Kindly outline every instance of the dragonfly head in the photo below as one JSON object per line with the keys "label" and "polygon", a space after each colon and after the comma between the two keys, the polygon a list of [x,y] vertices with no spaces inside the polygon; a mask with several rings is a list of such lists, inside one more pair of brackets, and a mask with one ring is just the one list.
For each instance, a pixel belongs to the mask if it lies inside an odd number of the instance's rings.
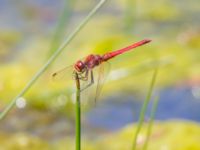
{"label": "dragonfly head", "polygon": [[76,70],[76,71],[80,72],[84,72],[86,69],[86,67],[84,63],[80,60],[76,62],[74,66],[74,67]]}

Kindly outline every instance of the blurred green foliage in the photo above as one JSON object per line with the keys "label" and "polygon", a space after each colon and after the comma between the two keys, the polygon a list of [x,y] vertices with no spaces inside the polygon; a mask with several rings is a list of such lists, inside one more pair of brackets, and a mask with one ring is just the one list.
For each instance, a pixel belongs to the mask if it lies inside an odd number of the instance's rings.
{"label": "blurred green foliage", "polygon": [[[189,122],[172,121],[168,121],[168,122],[159,123],[155,123],[152,130],[153,130],[150,137],[148,148],[149,150],[162,149],[164,148],[172,150],[186,150],[190,149],[197,150],[200,148],[200,145],[198,141],[199,137],[200,129],[198,124]],[[130,149],[132,145],[131,146],[132,135],[135,133],[136,127],[128,126],[116,134],[115,134],[105,138],[102,143],[103,143],[101,149],[109,149],[116,150],[121,149],[128,150]],[[145,125],[140,133],[138,140],[137,147],[139,149],[141,149],[143,145],[144,144],[147,126]],[[116,141],[120,141],[121,142],[116,142]]]}
{"label": "blurred green foliage", "polygon": [[[82,58],[90,53],[101,54],[123,47],[145,38],[153,39],[152,43],[139,48],[133,51],[117,57],[110,61],[112,67],[110,71],[110,77],[105,84],[102,97],[118,92],[143,94],[147,88],[152,71],[159,66],[160,68],[157,86],[161,88],[172,85],[183,84],[191,84],[199,81],[200,67],[200,32],[198,14],[200,9],[199,0],[193,0],[189,2],[185,0],[181,1],[168,0],[152,1],[139,0],[134,3],[129,5],[129,0],[109,1],[104,10],[89,23],[66,49],[52,66],[40,79],[25,96],[28,107],[40,110],[49,110],[64,114],[73,119],[73,103],[71,94],[73,90],[73,86],[68,84],[69,78],[62,78],[58,81],[53,81],[51,75],[56,71],[66,66],[74,63],[77,59]],[[26,43],[20,42],[26,39],[27,34],[33,33],[36,29],[28,31],[25,35],[16,30],[12,31],[0,30],[0,59],[1,63],[0,68],[0,110],[20,91],[38,69],[45,61],[50,52],[49,46],[53,36],[51,32],[48,34],[42,29],[30,40]],[[153,150],[156,149],[166,148],[174,150],[194,149],[200,149],[200,146],[198,141],[200,133],[199,125],[194,123],[179,122],[175,122],[157,123],[150,138],[150,143],[149,148]],[[72,138],[64,139],[53,146],[46,141],[22,133],[10,135],[1,134],[0,139],[0,144],[2,149],[14,150],[37,149],[50,149],[52,148],[60,150],[74,147]],[[102,149],[128,149],[131,145],[135,128],[128,127],[113,135],[106,136],[101,140],[93,142],[83,141],[85,150]],[[94,1],[90,0],[86,2],[75,3],[72,17],[77,18],[67,24],[66,35],[74,26],[79,21],[83,14],[93,6]],[[144,138],[142,131],[141,136],[140,146]],[[127,2],[129,11],[127,10]],[[40,14],[36,11],[36,15]]]}
{"label": "blurred green foliage", "polygon": [[[199,137],[200,139],[200,128],[198,124],[190,122],[173,121],[163,122],[164,123],[159,122],[155,123],[151,133],[148,147],[149,150],[161,149],[166,148],[164,149],[177,150],[190,150],[188,149],[196,150],[200,149]],[[0,139],[1,149],[12,150],[28,150],[26,149],[35,150],[52,150],[50,149],[62,150],[66,149],[70,150],[74,150],[74,140],[70,138],[64,138],[61,140],[53,142],[49,144],[43,139],[38,138],[28,135],[24,134],[2,135],[1,133]],[[136,126],[129,125],[120,131],[113,134],[108,134],[100,137],[95,140],[83,138],[82,144],[82,150],[100,150],[104,149],[121,150],[121,149],[126,150],[130,150],[132,145],[132,141],[133,135],[136,130]],[[145,124],[143,128],[139,135],[137,149],[141,149],[144,143],[147,127]]]}

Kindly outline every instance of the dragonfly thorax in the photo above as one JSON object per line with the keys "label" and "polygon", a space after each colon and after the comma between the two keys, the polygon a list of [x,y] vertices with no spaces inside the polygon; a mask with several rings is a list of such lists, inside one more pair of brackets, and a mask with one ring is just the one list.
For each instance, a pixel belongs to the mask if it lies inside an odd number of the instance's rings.
{"label": "dragonfly thorax", "polygon": [[92,69],[102,63],[102,57],[98,55],[96,55],[90,54],[92,55],[88,55],[85,60],[84,63],[87,67],[87,68]]}
{"label": "dragonfly thorax", "polygon": [[74,66],[75,70],[78,72],[84,73],[85,71],[89,69],[89,70],[92,69],[102,63],[103,61],[102,57],[98,55],[96,55],[90,54],[92,55],[88,55],[85,59],[86,60],[80,61],[82,60],[77,61]]}

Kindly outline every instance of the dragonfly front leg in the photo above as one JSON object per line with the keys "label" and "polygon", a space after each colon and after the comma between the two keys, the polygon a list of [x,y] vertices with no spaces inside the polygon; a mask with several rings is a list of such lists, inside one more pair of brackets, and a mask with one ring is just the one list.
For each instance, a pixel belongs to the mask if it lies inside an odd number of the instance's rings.
{"label": "dragonfly front leg", "polygon": [[88,76],[89,70],[86,70],[84,74],[82,73],[81,73],[78,75],[80,80],[87,81],[88,80]]}
{"label": "dragonfly front leg", "polygon": [[[86,89],[91,86],[94,82],[93,71],[91,69],[90,74],[91,80],[89,84],[82,88],[81,91],[85,90]],[[88,79],[88,75],[87,73],[87,77]]]}

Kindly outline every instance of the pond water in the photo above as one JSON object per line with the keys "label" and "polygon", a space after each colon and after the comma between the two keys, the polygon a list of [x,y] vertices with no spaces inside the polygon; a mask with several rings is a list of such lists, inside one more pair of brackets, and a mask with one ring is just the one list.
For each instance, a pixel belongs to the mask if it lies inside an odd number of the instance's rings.
{"label": "pond water", "polygon": [[[138,121],[139,112],[141,108],[143,101],[139,101],[139,100],[134,98],[134,96],[119,95],[117,96],[112,96],[107,98],[107,100],[103,101],[95,108],[90,111],[86,116],[87,120],[92,126],[100,128],[104,128],[110,130],[116,130],[130,123]],[[160,98],[157,110],[155,117],[156,120],[181,119],[186,119],[188,120],[200,122],[200,87],[196,87],[190,88],[192,87],[171,87],[164,89],[159,92]],[[152,107],[153,101],[150,101],[146,115],[146,119],[148,120],[150,113]]]}
{"label": "pond water", "polygon": [[[93,137],[97,137],[102,134],[107,133],[118,130],[129,124],[138,121],[139,113],[143,103],[142,98],[137,97],[133,95],[125,95],[119,93],[115,95],[108,97],[104,100],[99,100],[96,106],[82,116],[83,135]],[[43,138],[49,141],[53,141],[61,139],[67,136],[73,136],[75,131],[75,120],[71,118],[67,118],[66,115],[50,111],[51,110],[41,111],[29,108],[25,109],[16,109],[10,113],[0,125],[0,129],[2,133],[12,134],[15,133],[25,133]],[[160,98],[155,118],[157,120],[180,119],[184,119],[192,121],[200,122],[200,87],[178,86],[180,87],[169,87],[162,90],[158,91],[153,95],[158,95],[159,93]],[[151,99],[145,116],[145,120],[148,121],[153,102]]]}

